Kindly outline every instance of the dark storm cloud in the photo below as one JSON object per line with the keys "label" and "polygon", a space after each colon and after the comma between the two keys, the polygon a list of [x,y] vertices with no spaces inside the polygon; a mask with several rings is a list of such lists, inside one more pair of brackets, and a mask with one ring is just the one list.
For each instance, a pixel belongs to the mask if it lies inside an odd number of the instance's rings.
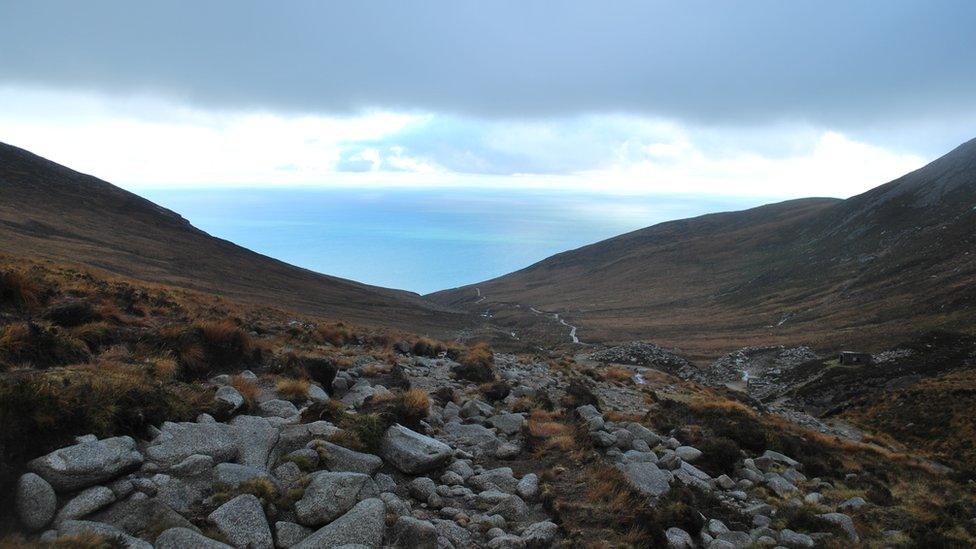
{"label": "dark storm cloud", "polygon": [[0,84],[36,85],[114,93],[149,92],[209,107],[350,113],[363,108],[405,109],[479,116],[558,116],[592,112],[633,112],[700,121],[754,122],[775,119],[797,119],[828,124],[874,124],[885,120],[951,116],[962,109],[972,111],[976,85],[976,1],[875,1],[637,2],[633,1],[549,2],[522,0],[507,2],[442,1],[254,2],[229,1],[135,2],[127,1],[3,2],[0,6]]}

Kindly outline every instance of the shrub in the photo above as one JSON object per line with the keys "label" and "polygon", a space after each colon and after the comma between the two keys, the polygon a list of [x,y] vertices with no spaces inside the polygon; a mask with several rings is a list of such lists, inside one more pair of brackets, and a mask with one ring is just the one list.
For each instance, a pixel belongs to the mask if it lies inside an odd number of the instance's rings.
{"label": "shrub", "polygon": [[0,361],[12,364],[28,364],[41,368],[67,364],[85,362],[90,359],[90,354],[86,345],[57,327],[30,322],[28,323],[7,325],[0,333]]}
{"label": "shrub", "polygon": [[29,309],[37,306],[41,302],[42,292],[41,286],[20,271],[12,270],[0,271],[0,306],[9,306],[20,309]]}
{"label": "shrub", "polygon": [[285,399],[297,404],[305,402],[308,398],[310,384],[309,380],[288,378],[277,380],[276,387],[276,391],[281,398]]}
{"label": "shrub", "polygon": [[491,349],[487,344],[482,342],[471,347],[459,357],[459,363],[454,369],[455,374],[460,378],[476,382],[486,382],[494,380],[494,355]]}
{"label": "shrub", "polygon": [[185,379],[202,379],[218,371],[225,371],[255,364],[259,361],[260,352],[254,345],[249,335],[229,320],[209,320],[198,322],[187,328],[179,325],[163,327],[156,335],[161,350],[172,352],[181,366],[181,373]]}
{"label": "shrub", "polygon": [[706,437],[696,443],[696,447],[704,454],[694,463],[697,467],[714,477],[724,474],[733,475],[737,463],[742,457],[742,453],[738,445],[733,440],[723,437]]}
{"label": "shrub", "polygon": [[355,338],[342,322],[333,324],[320,324],[316,326],[315,333],[317,340],[328,343],[339,348]]}
{"label": "shrub", "polygon": [[413,343],[412,350],[412,354],[419,356],[423,356],[431,358],[436,358],[442,353],[447,351],[447,346],[440,342],[427,338],[420,338]]}
{"label": "shrub", "polygon": [[280,370],[295,378],[307,378],[318,383],[329,392],[331,390],[332,384],[338,371],[338,367],[334,360],[330,358],[289,353],[281,358]]}
{"label": "shrub", "polygon": [[59,326],[66,327],[74,327],[89,323],[94,321],[101,320],[101,315],[89,301],[83,300],[75,300],[56,304],[47,309],[44,314],[45,319]]}
{"label": "shrub", "polygon": [[479,390],[485,397],[488,401],[495,402],[505,399],[510,393],[511,389],[505,381],[499,380],[482,384],[479,386]]}
{"label": "shrub", "polygon": [[417,388],[404,391],[393,391],[383,396],[370,398],[365,405],[364,410],[379,414],[387,426],[398,423],[415,430],[420,428],[420,422],[427,418],[430,405],[430,397],[426,392]]}

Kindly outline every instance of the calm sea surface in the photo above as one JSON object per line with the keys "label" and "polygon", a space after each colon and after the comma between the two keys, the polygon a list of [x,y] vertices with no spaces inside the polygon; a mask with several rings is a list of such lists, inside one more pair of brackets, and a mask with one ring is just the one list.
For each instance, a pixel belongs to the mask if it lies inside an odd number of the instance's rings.
{"label": "calm sea surface", "polygon": [[557,253],[660,222],[713,212],[742,209],[769,201],[759,198],[664,196],[625,197],[537,191],[413,190],[345,190],[259,189],[162,190],[141,188],[137,193],[183,215],[198,228],[256,251],[302,267],[363,282],[424,293],[480,281],[511,272]]}

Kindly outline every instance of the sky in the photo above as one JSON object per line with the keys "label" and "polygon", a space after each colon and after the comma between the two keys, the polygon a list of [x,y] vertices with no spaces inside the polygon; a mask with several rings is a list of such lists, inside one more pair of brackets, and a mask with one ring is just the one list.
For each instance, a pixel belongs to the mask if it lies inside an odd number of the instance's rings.
{"label": "sky", "polygon": [[674,2],[638,1],[370,1],[327,2],[173,1],[169,2],[0,0],[0,139],[130,189],[244,187],[544,189],[625,195],[673,193],[749,197],[851,196],[919,167],[976,134],[976,3],[969,0]]}

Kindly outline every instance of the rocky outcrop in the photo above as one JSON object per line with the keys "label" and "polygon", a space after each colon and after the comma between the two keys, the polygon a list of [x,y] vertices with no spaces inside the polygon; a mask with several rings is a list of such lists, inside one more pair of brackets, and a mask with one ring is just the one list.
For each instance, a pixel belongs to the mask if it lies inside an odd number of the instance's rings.
{"label": "rocky outcrop", "polygon": [[340,547],[344,545],[359,545],[371,548],[377,548],[381,546],[384,536],[386,507],[381,499],[371,498],[360,502],[342,516],[318,530],[300,543],[294,546],[297,549],[317,549],[323,547]]}
{"label": "rocky outcrop", "polygon": [[99,440],[93,436],[84,437],[75,445],[63,448],[29,462],[27,468],[46,480],[56,491],[68,491],[87,487],[116,477],[127,470],[142,463],[144,457],[136,449],[135,440],[127,436],[110,438]]}

